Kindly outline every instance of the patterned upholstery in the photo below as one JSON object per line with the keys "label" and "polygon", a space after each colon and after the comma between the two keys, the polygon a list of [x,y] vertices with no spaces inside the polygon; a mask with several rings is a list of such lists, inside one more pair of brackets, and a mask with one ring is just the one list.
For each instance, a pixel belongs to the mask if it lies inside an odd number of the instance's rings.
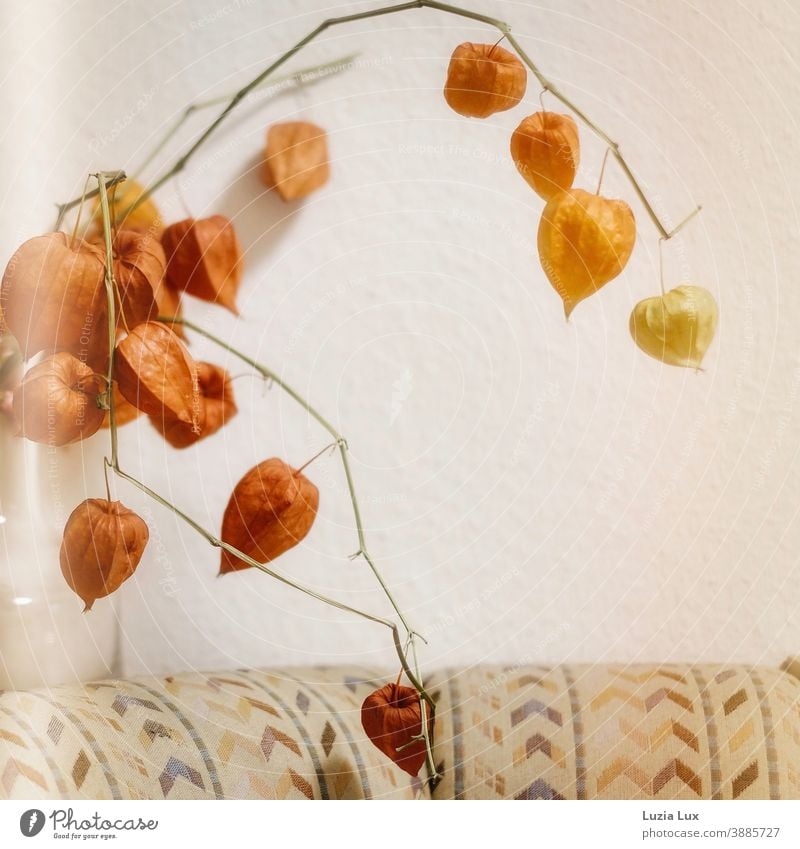
{"label": "patterned upholstery", "polygon": [[0,797],[26,798],[154,799],[272,798],[287,799],[412,798],[425,793],[421,779],[412,779],[394,766],[365,739],[360,724],[360,705],[368,693],[384,682],[361,670],[306,669],[270,672],[239,671],[208,675],[189,673],[163,679],[114,680],[33,692],[6,693],[0,696]]}
{"label": "patterned upholstery", "polygon": [[773,669],[736,666],[629,666],[480,668],[436,676],[442,696],[437,714],[437,760],[443,760],[445,778],[436,790],[436,796],[460,799],[701,799],[757,799],[800,798],[800,681],[793,675]]}
{"label": "patterned upholstery", "polygon": [[[691,799],[800,798],[800,663],[785,663],[784,670],[730,666],[481,667],[432,675],[428,687],[437,699],[436,756],[445,774],[433,798],[581,799],[588,798]],[[216,674],[186,673],[172,677],[100,682],[37,691],[0,693],[0,797],[22,799],[103,798],[429,798],[424,785],[396,768],[366,740],[360,724],[360,704],[369,691],[384,683],[384,676],[363,669],[305,669],[264,671],[241,670]]]}

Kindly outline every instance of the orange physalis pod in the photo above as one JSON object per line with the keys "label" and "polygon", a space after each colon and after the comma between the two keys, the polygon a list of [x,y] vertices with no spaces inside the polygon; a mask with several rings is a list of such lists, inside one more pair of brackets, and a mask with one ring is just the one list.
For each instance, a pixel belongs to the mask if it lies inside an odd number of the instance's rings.
{"label": "orange physalis pod", "polygon": [[511,155],[519,172],[541,197],[548,200],[563,191],[571,188],[579,165],[580,151],[577,126],[571,116],[550,112],[541,111],[524,118],[512,135],[510,146]]}
{"label": "orange physalis pod", "polygon": [[626,265],[634,247],[636,232],[634,216],[628,204],[621,200],[612,200],[578,189],[571,189],[561,193],[548,202],[543,211],[538,232],[538,249],[542,266],[551,284],[563,301],[565,314],[567,319],[579,302],[597,292],[600,288],[620,274]]}
{"label": "orange physalis pod", "polygon": [[[426,760],[426,747],[421,735],[422,730],[420,696],[415,689],[394,683],[390,683],[367,696],[361,710],[362,725],[371,742],[404,771],[413,776],[418,774]],[[433,729],[433,717],[428,709],[429,734]]]}
{"label": "orange physalis pod", "polygon": [[20,435],[34,442],[57,446],[62,446],[90,437],[101,427],[105,413],[98,403],[98,396],[105,391],[105,381],[91,369],[68,352],[59,352],[44,359],[28,371],[14,391],[12,404]]}
{"label": "orange physalis pod", "polygon": [[264,184],[269,188],[274,188],[284,201],[292,201],[306,197],[321,187],[328,181],[330,172],[327,135],[323,129],[312,123],[300,121],[275,124],[269,128],[261,176]]}
{"label": "orange physalis pod", "polygon": [[117,345],[114,362],[114,375],[120,391],[124,398],[140,410],[152,416],[167,416],[197,427],[200,403],[196,365],[184,345],[173,331],[160,322],[151,321],[139,324]]}
{"label": "orange physalis pod", "polygon": [[[222,540],[260,563],[270,562],[299,543],[309,532],[316,517],[319,501],[319,490],[310,480],[280,459],[273,458],[264,461],[247,472],[234,489],[224,514],[221,535]],[[220,574],[248,568],[249,564],[223,549],[221,556]]]}
{"label": "orange physalis pod", "polygon": [[237,314],[236,295],[243,270],[242,252],[232,223],[224,216],[215,215],[207,218],[199,219],[189,218],[171,225],[164,230],[161,241],[167,260],[166,282],[174,289],[213,303],[217,303]]}
{"label": "orange physalis pod", "polygon": [[527,82],[526,69],[516,55],[496,44],[477,44],[468,42],[458,46],[452,54],[444,88],[444,96],[449,106],[458,113],[467,117],[485,118],[495,113],[510,109],[517,105],[525,94]]}
{"label": "orange physalis pod", "polygon": [[85,611],[90,610],[95,600],[109,595],[134,574],[149,539],[148,525],[138,515],[117,501],[113,503],[104,499],[87,499],[72,512],[65,526],[60,553],[60,563],[63,575],[69,586],[85,603]]}

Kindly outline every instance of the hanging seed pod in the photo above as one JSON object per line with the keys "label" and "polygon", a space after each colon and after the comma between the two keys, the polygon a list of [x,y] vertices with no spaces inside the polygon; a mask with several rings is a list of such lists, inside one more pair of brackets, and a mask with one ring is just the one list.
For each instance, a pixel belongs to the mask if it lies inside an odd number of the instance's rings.
{"label": "hanging seed pod", "polygon": [[495,113],[511,109],[519,103],[526,91],[527,75],[525,67],[514,54],[499,45],[464,43],[456,48],[451,56],[444,93],[448,105],[456,112],[467,117],[485,118]]}
{"label": "hanging seed pod", "polygon": [[324,185],[328,180],[330,175],[327,135],[323,129],[309,122],[297,121],[276,124],[270,127],[267,133],[266,146],[261,174],[262,181],[267,188],[274,188],[284,201],[293,201],[306,197]]}
{"label": "hanging seed pod", "polygon": [[173,332],[162,323],[150,321],[137,325],[117,346],[115,360],[115,377],[120,391],[124,398],[140,410],[152,416],[163,416],[181,421],[198,428],[200,400],[197,379],[196,365],[183,344]]}
{"label": "hanging seed pod", "polygon": [[[115,418],[115,426],[120,427],[137,419],[140,414],[139,410],[122,396],[116,381],[112,381],[112,387]],[[102,428],[106,428],[110,427],[110,416],[108,410],[104,410],[104,415],[102,423]]]}
{"label": "hanging seed pod", "polygon": [[33,442],[56,446],[62,446],[87,438],[97,432],[103,422],[104,412],[98,405],[98,395],[105,390],[104,381],[89,367],[67,352],[60,352],[46,358],[27,372],[13,394],[13,413],[19,425],[19,434]]}
{"label": "hanging seed pod", "polygon": [[116,233],[113,240],[114,262],[114,275],[119,297],[117,321],[118,325],[129,329],[142,322],[155,318],[158,312],[155,293],[161,284],[165,273],[166,261],[163,249],[158,239],[150,234],[127,230],[123,230]]}
{"label": "hanging seed pod", "polygon": [[228,219],[219,214],[205,219],[185,219],[166,228],[163,233],[161,239],[167,260],[167,284],[173,288],[212,303],[218,303],[238,315],[235,300],[243,268],[241,249],[232,224]]}
{"label": "hanging seed pod", "polygon": [[579,165],[580,151],[577,125],[570,116],[551,112],[540,111],[524,118],[512,135],[510,146],[511,154],[519,172],[542,198],[549,200],[563,191],[571,188]]}
{"label": "hanging seed pod", "polygon": [[171,446],[177,449],[185,448],[217,432],[236,414],[237,410],[228,373],[220,367],[209,363],[197,362],[198,384],[201,402],[198,419],[198,426],[196,430],[191,424],[164,415],[151,417],[151,422]]}
{"label": "hanging seed pod", "polygon": [[[312,482],[280,459],[274,458],[264,461],[247,472],[235,487],[225,511],[222,526],[221,539],[260,563],[268,563],[298,544],[311,529],[318,509],[319,492]],[[221,574],[248,568],[249,564],[223,550],[221,556]]]}
{"label": "hanging seed pod", "polygon": [[[156,205],[149,197],[140,202],[136,207],[132,208],[145,192],[145,188],[136,181],[128,179],[108,190],[109,202],[109,209],[112,227],[119,230],[128,230],[140,232],[148,232],[157,239],[163,229],[163,221]],[[94,225],[98,231],[102,231],[102,215],[99,198],[95,200],[93,215]]]}
{"label": "hanging seed pod", "polygon": [[16,251],[7,265],[0,290],[0,305],[8,330],[15,336],[26,360],[41,351],[65,350],[102,372],[108,359],[107,300],[105,284],[105,255],[97,246],[76,240],[72,242],[65,233],[55,232],[28,240]]}
{"label": "hanging seed pod", "polygon": [[[424,740],[415,740],[422,732],[420,697],[415,689],[394,683],[390,683],[368,695],[363,703],[361,711],[362,726],[372,743],[398,766],[412,776],[416,776],[425,763],[426,751]],[[428,709],[428,728],[430,734],[433,730],[433,717]]]}
{"label": "hanging seed pod", "polygon": [[538,249],[542,266],[552,286],[563,300],[565,313],[567,319],[579,302],[593,294],[622,272],[633,250],[636,235],[635,220],[630,208],[623,200],[612,200],[577,189],[571,189],[553,198],[544,208],[538,232]]}
{"label": "hanging seed pod", "polygon": [[683,285],[669,291],[665,294],[640,301],[634,308],[630,317],[629,328],[634,341],[640,349],[653,358],[670,365],[699,369],[705,354],[714,338],[718,316],[717,304],[709,291],[699,286]]}
{"label": "hanging seed pod", "polygon": [[68,585],[85,602],[84,612],[90,610],[96,599],[105,597],[120,587],[123,582],[132,576],[139,563],[149,538],[149,531],[143,519],[118,501],[113,503],[103,499],[86,499],[72,512],[65,526],[60,553],[61,570]]}

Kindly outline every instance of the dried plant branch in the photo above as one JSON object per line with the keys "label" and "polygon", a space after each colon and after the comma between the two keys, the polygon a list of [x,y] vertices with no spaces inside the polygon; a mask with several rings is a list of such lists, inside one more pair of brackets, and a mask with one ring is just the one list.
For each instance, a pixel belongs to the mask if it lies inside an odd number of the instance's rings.
{"label": "dried plant branch", "polygon": [[[426,750],[429,772],[432,777],[437,776],[433,760],[432,743],[428,735],[425,703],[434,709],[434,703],[422,687],[420,669],[417,658],[416,639],[425,639],[412,628],[378,568],[368,551],[359,504],[348,456],[348,444],[346,439],[328,420],[294,389],[272,370],[227,343],[204,328],[187,319],[180,317],[159,316],[158,320],[167,324],[176,323],[194,331],[235,356],[248,365],[263,377],[271,381],[285,392],[295,401],[329,433],[338,449],[344,471],[353,512],[359,548],[354,557],[361,557],[367,562],[406,631],[414,663],[414,674],[407,677],[420,694],[423,721],[422,732],[426,741]],[[398,642],[396,646],[399,652],[405,659],[405,653]],[[403,668],[408,675],[408,663]],[[242,558],[252,564],[251,558]]]}
{"label": "dried plant branch", "polygon": [[[333,437],[341,453],[357,523],[360,553],[368,562],[406,630],[412,650],[414,668],[410,665],[396,624],[390,620],[367,612],[322,594],[311,588],[293,580],[261,563],[217,537],[168,500],[137,479],[121,469],[119,462],[117,429],[112,385],[116,339],[116,319],[115,282],[113,274],[113,242],[110,210],[107,187],[124,179],[124,173],[107,174],[101,172],[94,175],[97,180],[106,258],[105,280],[107,299],[109,346],[109,360],[107,376],[107,400],[111,446],[111,457],[104,460],[105,468],[110,469],[119,477],[127,481],[180,518],[215,547],[222,549],[282,583],[331,606],[391,629],[395,648],[402,667],[409,680],[420,695],[421,712],[424,721],[427,708],[434,709],[433,699],[426,691],[421,679],[414,642],[415,632],[411,630],[395,599],[366,550],[362,522],[347,456],[346,441],[322,416],[274,373],[195,324],[182,318],[169,319],[173,323],[181,323],[231,352],[280,386],[304,407]],[[426,760],[430,778],[434,784],[438,778],[433,759],[432,744],[427,731],[427,725],[423,725],[426,747]]]}
{"label": "dried plant branch", "polygon": [[[113,247],[110,210],[107,187],[113,178],[118,183],[122,172],[112,175],[101,173],[94,175],[97,180],[106,257],[105,277],[107,297],[109,343],[109,362],[107,380],[107,398],[111,447],[111,458],[105,458],[103,466],[130,483],[177,516],[215,547],[220,548],[282,583],[328,605],[389,628],[392,632],[393,642],[402,667],[409,680],[420,695],[421,714],[426,717],[426,705],[434,709],[434,701],[424,688],[415,651],[413,651],[414,668],[410,665],[396,623],[324,595],[309,587],[291,579],[261,563],[217,537],[171,502],[134,477],[122,470],[119,463],[117,430],[112,382],[116,332],[115,282],[113,275]],[[346,443],[330,424],[294,391],[269,370],[224,343],[216,337],[191,322],[178,318],[169,320],[175,323],[182,323],[233,353],[265,376],[270,377],[308,410],[334,437],[342,454],[354,507],[358,515],[357,501],[346,457]],[[394,598],[366,552],[362,550],[406,629],[412,649],[415,632],[411,631]],[[433,760],[432,743],[426,728],[422,728],[426,743],[426,760],[430,780],[434,785],[439,779]],[[359,539],[363,543],[363,530],[359,515],[358,519]]]}
{"label": "dried plant branch", "polygon": [[[428,733],[427,708],[434,709],[434,702],[424,689],[419,671],[416,641],[419,634],[412,629],[367,549],[363,524],[349,460],[347,441],[316,409],[272,371],[192,322],[181,318],[163,317],[159,320],[183,324],[233,354],[280,387],[329,433],[338,447],[352,505],[359,548],[354,556],[363,558],[367,562],[404,627],[413,662],[411,667],[396,624],[323,595],[259,563],[215,536],[170,502],[121,469],[119,463],[113,394],[111,387],[116,330],[111,223],[107,189],[125,179],[124,173],[97,174],[98,189],[85,195],[91,197],[99,193],[106,250],[106,286],[109,303],[109,340],[108,401],[111,438],[111,459],[106,461],[107,467],[178,516],[214,546],[221,548],[274,578],[316,599],[391,629],[395,646],[403,669],[420,696],[422,731],[426,746],[426,761],[431,784],[439,779],[433,759],[432,742]],[[131,207],[135,208],[169,180],[183,170],[197,152],[247,96],[262,85],[284,64],[329,28],[340,25],[415,9],[427,8],[486,24],[494,28],[505,38],[534,76],[542,88],[558,100],[605,143],[625,174],[663,241],[670,240],[701,210],[699,206],[674,227],[670,229],[662,222],[621,152],[619,145],[541,72],[513,35],[508,24],[494,17],[434,0],[413,0],[357,13],[326,19],[227,100],[223,109],[179,158],[149,186]],[[158,155],[192,113],[221,101],[215,99],[204,103],[190,105],[157,145],[146,161],[145,165]],[[66,213],[83,201],[77,198],[59,206],[56,228],[60,227]]]}
{"label": "dried plant branch", "polygon": [[[413,0],[409,2],[386,6],[358,13],[330,18],[322,22],[247,84],[232,95],[221,112],[172,166],[151,184],[132,206],[134,208],[186,167],[192,158],[242,100],[259,87],[278,69],[329,28],[358,21],[416,9],[426,8],[483,23],[496,29],[514,49],[542,87],[571,111],[584,124],[607,145],[638,197],[662,239],[669,240],[681,230],[700,210],[699,206],[672,228],[668,229],[655,211],[616,142],[578,106],[542,73],[514,36],[508,24],[494,17],[434,0]],[[79,198],[59,206],[59,227],[65,212],[79,203]]]}

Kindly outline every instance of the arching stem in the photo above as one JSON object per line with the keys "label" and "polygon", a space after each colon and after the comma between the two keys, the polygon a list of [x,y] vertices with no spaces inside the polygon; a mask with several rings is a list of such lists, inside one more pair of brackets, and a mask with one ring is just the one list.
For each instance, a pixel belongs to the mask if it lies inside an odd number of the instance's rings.
{"label": "arching stem", "polygon": [[[412,628],[377,566],[368,551],[360,509],[348,456],[348,444],[342,434],[298,392],[271,369],[240,351],[204,328],[183,317],[159,316],[158,320],[168,324],[179,324],[197,333],[232,354],[279,387],[295,401],[330,434],[338,448],[351,501],[359,549],[354,556],[363,558],[369,566],[406,631],[414,660],[414,673],[409,674],[408,663],[404,667],[407,676],[420,695],[421,712],[424,719],[429,707],[432,711],[435,705],[423,689],[416,648],[416,638],[424,639]],[[435,778],[436,772],[433,762],[432,743],[428,738],[427,723],[423,722],[423,733],[426,738],[426,750],[429,774]],[[405,652],[396,634],[396,650],[405,657]]]}
{"label": "arching stem", "polygon": [[109,175],[101,172],[96,174],[106,255],[105,282],[107,296],[109,361],[106,381],[111,449],[111,458],[104,459],[104,471],[106,478],[107,498],[111,499],[107,475],[109,468],[120,478],[128,482],[172,512],[215,547],[224,550],[280,582],[335,608],[388,628],[392,631],[393,643],[403,670],[419,695],[426,751],[426,763],[432,787],[439,781],[433,758],[433,744],[427,728],[427,711],[436,709],[433,700],[424,687],[419,670],[414,639],[415,633],[409,627],[392,595],[365,549],[363,529],[350,471],[346,458],[346,442],[338,432],[295,391],[269,370],[224,343],[216,337],[191,322],[182,319],[176,320],[227,349],[283,388],[323,425],[333,437],[340,450],[347,473],[347,477],[357,521],[358,537],[362,551],[401,620],[406,631],[414,661],[413,668],[409,661],[397,625],[389,619],[372,614],[320,593],[312,588],[291,579],[254,559],[216,536],[178,507],[145,484],[121,469],[118,454],[118,442],[113,385],[114,357],[116,342],[116,316],[115,283],[113,272],[113,238],[107,188],[110,177],[124,180],[124,174]]}
{"label": "arching stem", "polygon": [[[290,59],[330,28],[354,22],[407,11],[426,8],[486,24],[500,32],[534,76],[543,90],[548,92],[574,113],[576,117],[607,145],[635,192],[661,237],[668,241],[700,210],[699,206],[672,229],[668,229],[658,216],[616,142],[577,105],[543,74],[512,33],[508,24],[494,17],[457,6],[432,0],[413,0],[408,2],[384,6],[362,12],[326,19],[297,42],[248,83],[232,95],[220,113],[178,159],[148,187],[132,206],[134,208],[186,167],[189,161],[244,99],[261,85]],[[59,207],[59,225],[65,211],[79,203],[77,199]]]}

